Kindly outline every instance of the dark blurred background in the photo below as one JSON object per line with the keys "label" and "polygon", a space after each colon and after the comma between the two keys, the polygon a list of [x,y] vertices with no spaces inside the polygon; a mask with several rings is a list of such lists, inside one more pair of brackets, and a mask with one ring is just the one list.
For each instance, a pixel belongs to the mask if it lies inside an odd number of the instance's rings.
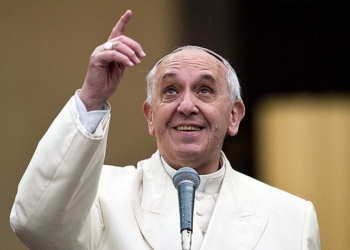
{"label": "dark blurred background", "polygon": [[235,169],[255,177],[254,165],[253,136],[252,122],[253,108],[264,96],[271,94],[283,94],[306,93],[332,95],[338,93],[350,93],[350,1],[322,0],[204,0],[199,1],[183,1],[185,13],[184,17],[185,43],[206,47],[223,55],[231,62],[237,73],[242,87],[243,96],[247,111],[238,136],[227,138],[224,149]]}

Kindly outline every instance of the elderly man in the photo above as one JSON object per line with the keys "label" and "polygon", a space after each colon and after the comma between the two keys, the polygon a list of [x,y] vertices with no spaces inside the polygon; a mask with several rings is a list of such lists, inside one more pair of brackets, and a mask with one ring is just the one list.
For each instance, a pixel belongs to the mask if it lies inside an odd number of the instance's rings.
{"label": "elderly man", "polygon": [[112,32],[108,42],[96,48],[91,57],[84,85],[70,100],[55,120],[39,144],[28,168],[22,179],[10,217],[12,227],[21,240],[31,249],[181,249],[178,200],[176,190],[171,180],[176,170],[187,165],[200,173],[201,184],[196,192],[196,199],[192,249],[270,249],[320,249],[317,219],[312,203],[266,185],[233,170],[221,149],[226,135],[235,136],[245,111],[240,95],[239,83],[233,69],[222,57],[206,49],[192,46],[183,47],[166,56],[157,63],[148,76],[148,95],[143,107],[144,115],[148,123],[149,133],[156,138],[158,150],[151,158],[139,162],[137,167],[119,167],[103,166],[110,115],[107,100],[117,89],[125,69],[139,63],[145,54],[138,43],[122,34],[131,16],[131,11],[127,11],[121,18]]}

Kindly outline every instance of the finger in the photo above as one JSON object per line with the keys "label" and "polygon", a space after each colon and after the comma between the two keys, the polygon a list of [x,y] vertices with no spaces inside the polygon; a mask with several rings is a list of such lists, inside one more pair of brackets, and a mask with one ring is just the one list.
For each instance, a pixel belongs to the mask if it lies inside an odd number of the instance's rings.
{"label": "finger", "polygon": [[126,67],[131,67],[135,65],[136,64],[132,61],[130,59],[127,55],[124,54],[114,50],[106,50],[97,54],[93,59],[96,62],[92,64],[94,64],[101,67],[104,67],[110,63],[113,62],[120,64]]}
{"label": "finger", "polygon": [[123,16],[121,16],[121,17],[114,28],[113,29],[108,39],[109,40],[116,37],[123,35],[127,24],[131,18],[132,14],[132,12],[131,10],[127,10]]}
{"label": "finger", "polygon": [[129,46],[120,41],[115,41],[117,42],[113,42],[113,50],[114,50],[128,57],[130,61],[131,61],[135,64],[139,64],[140,62],[140,61],[135,52],[135,50],[134,50]]}
{"label": "finger", "polygon": [[128,37],[124,36],[120,36],[117,38],[115,38],[109,41],[113,43],[113,49],[119,50],[118,49],[117,47],[122,43],[130,48],[138,58],[144,57],[146,55],[143,50],[140,44],[134,40]]}

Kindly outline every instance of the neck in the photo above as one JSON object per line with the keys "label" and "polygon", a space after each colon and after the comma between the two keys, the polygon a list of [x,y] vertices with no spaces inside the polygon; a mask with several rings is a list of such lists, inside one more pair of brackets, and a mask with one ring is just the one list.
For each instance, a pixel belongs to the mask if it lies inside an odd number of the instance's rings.
{"label": "neck", "polygon": [[199,163],[197,163],[201,161],[199,160],[190,161],[178,162],[174,162],[169,159],[165,156],[162,155],[162,157],[165,161],[165,162],[169,164],[173,169],[178,170],[183,167],[189,167],[195,170],[196,170],[199,175],[206,175],[211,174],[217,172],[222,164],[221,159],[221,153],[217,158],[212,160],[211,162]]}
{"label": "neck", "polygon": [[[217,171],[214,173],[209,174],[205,175],[199,175],[200,179],[201,179],[200,184],[197,190],[197,191],[202,192],[208,194],[214,194],[219,192],[221,185],[221,183],[224,177],[225,171],[225,166],[224,166],[222,161],[220,161],[221,168]],[[164,168],[170,177],[171,177],[172,179],[176,172],[176,169],[172,168],[164,159],[162,156],[161,159]],[[206,181],[211,180],[208,182]]]}

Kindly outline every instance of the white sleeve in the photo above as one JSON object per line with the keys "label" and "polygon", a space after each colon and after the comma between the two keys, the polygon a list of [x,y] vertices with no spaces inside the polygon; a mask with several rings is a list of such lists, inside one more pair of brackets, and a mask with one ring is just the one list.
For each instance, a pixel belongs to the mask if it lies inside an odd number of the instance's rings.
{"label": "white sleeve", "polygon": [[103,227],[103,219],[100,214],[97,193],[100,175],[105,155],[110,112],[102,118],[99,125],[103,133],[99,135],[90,134],[83,129],[74,109],[74,98],[73,96],[57,117],[39,143],[28,167],[20,182],[15,200],[10,216],[10,225],[20,239],[31,249],[81,250],[86,249],[94,249],[98,246]]}
{"label": "white sleeve", "polygon": [[73,101],[74,110],[76,113],[75,115],[79,118],[79,122],[80,120],[82,126],[88,133],[96,135],[101,135],[103,132],[100,123],[103,117],[107,114],[110,109],[110,107],[108,103],[105,104],[102,110],[97,110],[88,112],[84,104],[81,100],[78,94],[79,90],[75,93]]}
{"label": "white sleeve", "polygon": [[302,250],[319,250],[321,249],[320,242],[319,225],[318,224],[317,217],[315,209],[313,205],[310,201],[307,201],[307,208],[305,217],[304,222],[303,232],[302,239]]}

